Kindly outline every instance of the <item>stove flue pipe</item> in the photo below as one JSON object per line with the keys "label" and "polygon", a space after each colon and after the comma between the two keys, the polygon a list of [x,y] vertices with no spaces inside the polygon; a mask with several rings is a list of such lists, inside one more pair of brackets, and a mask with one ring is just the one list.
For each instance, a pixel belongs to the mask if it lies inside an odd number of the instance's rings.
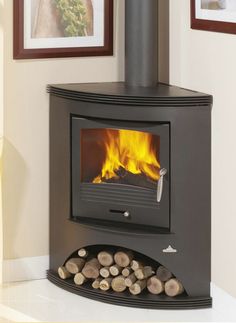
{"label": "stove flue pipe", "polygon": [[125,52],[125,81],[128,86],[136,86],[149,87],[156,86],[158,79],[158,0],[125,0]]}

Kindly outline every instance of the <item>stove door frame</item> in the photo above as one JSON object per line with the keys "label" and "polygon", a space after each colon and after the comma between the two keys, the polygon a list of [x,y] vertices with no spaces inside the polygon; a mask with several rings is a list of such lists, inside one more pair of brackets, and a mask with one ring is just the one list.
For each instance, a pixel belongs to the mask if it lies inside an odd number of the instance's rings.
{"label": "stove door frame", "polygon": [[[71,115],[70,130],[71,128],[71,220],[87,224],[105,225],[128,226],[130,229],[140,227],[149,229],[170,231],[170,123],[117,121],[102,119],[85,118],[75,115]],[[163,195],[160,203],[156,202],[156,191],[129,185],[111,184],[99,184],[81,183],[81,160],[80,156],[81,150],[81,129],[103,129],[105,128],[134,130],[148,132],[154,135],[160,136],[160,160],[161,168],[167,168],[167,174],[164,178]],[[148,214],[148,221],[142,216]],[[95,199],[91,198],[96,195]],[[124,198],[125,202],[121,199]]]}

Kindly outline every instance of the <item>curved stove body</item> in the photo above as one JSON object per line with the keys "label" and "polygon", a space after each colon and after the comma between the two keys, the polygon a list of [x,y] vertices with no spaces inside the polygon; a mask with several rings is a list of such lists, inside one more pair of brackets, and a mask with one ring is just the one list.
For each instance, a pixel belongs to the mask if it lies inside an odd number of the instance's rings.
{"label": "curved stove body", "polygon": [[[103,301],[122,305],[153,308],[194,308],[211,306],[210,287],[211,259],[211,118],[212,96],[162,84],[152,88],[136,88],[128,87],[123,83],[53,85],[49,87],[50,97],[50,269],[48,275],[49,279],[61,287],[84,296]],[[56,273],[58,269],[75,250],[84,247],[97,245],[116,246],[130,249],[147,256],[170,269],[182,282],[187,294],[175,299],[160,296],[146,295],[135,297],[118,295],[114,292],[108,295],[85,287],[75,288],[69,283],[59,280]],[[94,137],[101,139],[101,132],[108,129],[117,137],[116,130],[135,131],[151,134],[158,144],[155,145],[161,169],[166,168],[167,174],[163,178],[160,172],[155,188],[142,185],[130,185],[125,182],[110,182],[98,184],[93,182],[99,171],[87,171],[97,158],[104,166],[104,157],[98,157],[98,147],[93,143]],[[162,193],[158,201],[158,194],[161,187]],[[90,144],[83,149],[83,142]],[[87,154],[90,150],[96,153]]]}

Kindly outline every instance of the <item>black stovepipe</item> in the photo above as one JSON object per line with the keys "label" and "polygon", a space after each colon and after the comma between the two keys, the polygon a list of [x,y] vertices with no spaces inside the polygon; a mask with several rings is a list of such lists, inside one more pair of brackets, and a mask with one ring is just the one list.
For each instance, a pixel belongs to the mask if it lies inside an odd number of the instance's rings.
{"label": "black stovepipe", "polygon": [[158,0],[126,0],[125,3],[125,79],[127,85],[132,86],[138,86],[149,87],[156,86],[158,79]]}

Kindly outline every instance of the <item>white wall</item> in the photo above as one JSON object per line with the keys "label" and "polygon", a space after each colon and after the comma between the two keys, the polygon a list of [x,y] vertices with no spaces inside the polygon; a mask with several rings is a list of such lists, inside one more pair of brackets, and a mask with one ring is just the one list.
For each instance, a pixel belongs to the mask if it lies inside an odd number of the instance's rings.
{"label": "white wall", "polygon": [[236,161],[236,61],[236,36],[232,35],[193,30],[190,29],[190,0],[184,0],[178,1],[174,0],[170,0],[170,83],[184,87],[209,93],[214,95],[213,119],[212,162],[213,167],[212,172],[213,179],[212,204],[212,278],[215,283],[225,289],[236,297],[236,280],[235,276],[236,270],[236,235],[235,231],[236,225],[236,207],[235,203],[236,197],[236,173],[235,169]]}
{"label": "white wall", "polygon": [[[12,57],[13,47],[13,20],[12,16],[13,8],[13,0],[4,0],[4,8],[0,7],[0,12],[5,16],[4,37],[4,132],[3,175],[3,204],[4,258],[8,259],[47,255],[48,251],[49,194],[48,190],[49,172],[48,166],[49,150],[49,96],[46,92],[46,85],[52,83],[94,82],[109,81],[115,81],[123,79],[124,38],[123,33],[124,24],[123,19],[124,0],[115,0],[115,51],[114,56],[108,57],[76,58],[33,60],[20,60],[14,61]],[[0,83],[0,92],[2,87]]]}

